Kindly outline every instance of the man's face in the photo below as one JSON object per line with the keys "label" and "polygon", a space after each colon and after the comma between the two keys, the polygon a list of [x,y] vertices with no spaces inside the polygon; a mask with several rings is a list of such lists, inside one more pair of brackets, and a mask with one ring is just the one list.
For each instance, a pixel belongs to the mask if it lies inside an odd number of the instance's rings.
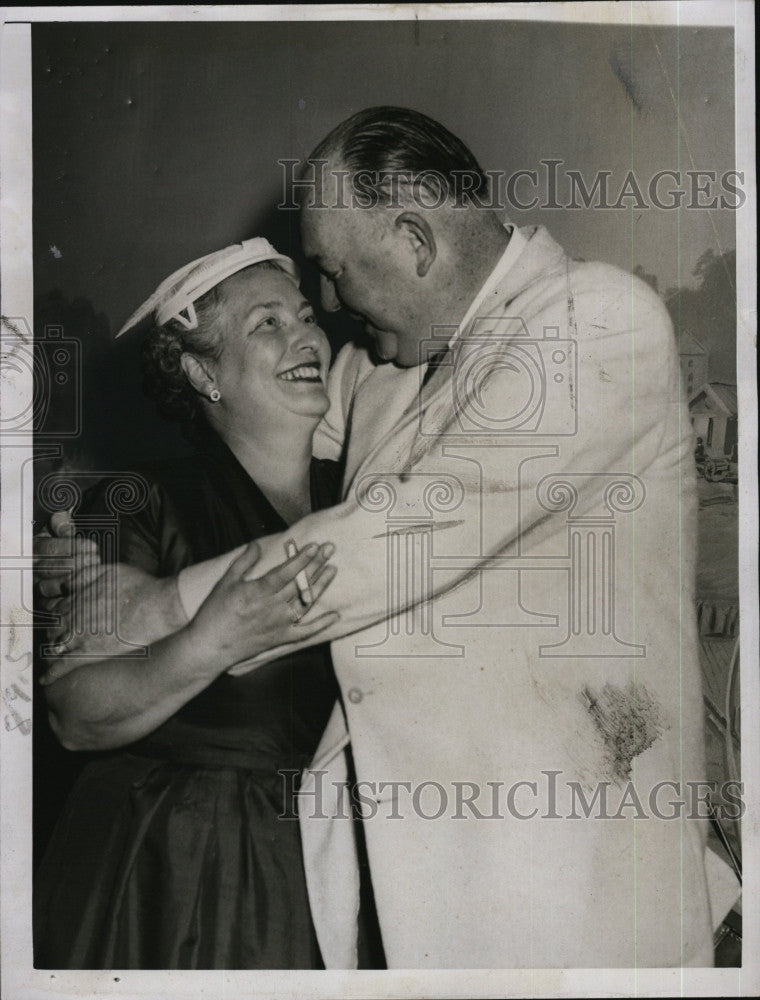
{"label": "man's face", "polygon": [[304,253],[321,270],[321,295],[323,307],[330,312],[343,307],[355,318],[362,322],[381,360],[409,367],[420,363],[418,344],[422,335],[415,313],[414,254],[382,210],[371,211],[354,208],[319,209],[306,205],[301,210],[301,234]]}

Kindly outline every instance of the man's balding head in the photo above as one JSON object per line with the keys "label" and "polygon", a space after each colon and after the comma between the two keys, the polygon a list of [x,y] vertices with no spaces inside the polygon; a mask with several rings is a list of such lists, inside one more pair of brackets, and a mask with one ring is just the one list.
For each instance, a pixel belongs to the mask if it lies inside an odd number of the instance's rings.
{"label": "man's balding head", "polygon": [[310,159],[324,159],[332,163],[338,163],[354,177],[360,176],[365,180],[364,187],[377,191],[381,201],[387,201],[393,192],[392,181],[399,185],[426,187],[430,195],[427,202],[433,204],[441,197],[459,204],[471,201],[482,206],[488,202],[488,178],[466,145],[437,121],[411,109],[384,106],[362,110],[337,126],[315,149]]}
{"label": "man's balding head", "polygon": [[507,236],[496,214],[487,208],[488,178],[464,143],[437,122],[417,112],[403,108],[381,107],[363,110],[336,127],[315,149],[307,161],[306,176],[311,169],[312,187],[302,184],[302,239],[305,252],[322,270],[322,295],[325,308],[336,309],[342,305],[360,319],[375,342],[379,356],[406,366],[420,364],[419,342],[432,336],[432,326],[457,325],[506,245]]}

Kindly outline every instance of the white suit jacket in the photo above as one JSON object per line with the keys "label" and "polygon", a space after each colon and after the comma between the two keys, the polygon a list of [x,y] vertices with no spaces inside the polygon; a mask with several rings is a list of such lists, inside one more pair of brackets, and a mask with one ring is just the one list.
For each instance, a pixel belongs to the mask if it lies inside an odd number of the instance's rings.
{"label": "white suit jacket", "polygon": [[[308,516],[290,530],[300,547],[310,540],[335,542],[338,575],[320,603],[342,615],[328,636],[343,697],[316,758],[312,777],[301,810],[307,876],[319,939],[328,968],[355,965],[356,878],[349,829],[339,797],[347,722],[364,809],[367,849],[388,967],[458,968],[711,965],[712,943],[704,861],[705,805],[694,807],[693,783],[703,778],[702,705],[693,596],[696,539],[693,446],[671,325],[661,301],[645,283],[608,265],[572,262],[543,229],[523,233],[508,268],[498,269],[470,322],[419,390],[425,366],[405,371],[370,363],[351,348],[336,363],[326,438],[348,440],[344,499],[337,507]],[[179,593],[192,614],[227,561],[183,572]],[[266,543],[257,575],[281,560],[283,538]],[[450,331],[432,331],[430,355],[445,347]]]}

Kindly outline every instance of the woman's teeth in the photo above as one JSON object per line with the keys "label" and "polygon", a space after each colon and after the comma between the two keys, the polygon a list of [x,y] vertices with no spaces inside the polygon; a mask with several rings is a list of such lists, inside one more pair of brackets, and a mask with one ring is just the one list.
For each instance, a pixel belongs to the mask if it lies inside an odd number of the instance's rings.
{"label": "woman's teeth", "polygon": [[279,377],[287,381],[301,381],[320,382],[320,369],[318,365],[307,364],[296,367],[280,374]]}

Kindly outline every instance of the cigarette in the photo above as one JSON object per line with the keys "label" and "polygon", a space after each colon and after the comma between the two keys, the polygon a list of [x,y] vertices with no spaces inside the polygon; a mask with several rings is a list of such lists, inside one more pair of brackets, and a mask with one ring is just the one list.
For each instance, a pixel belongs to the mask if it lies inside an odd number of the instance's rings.
{"label": "cigarette", "polygon": [[[312,603],[313,599],[309,581],[305,570],[300,570],[295,577],[296,584],[302,604],[308,606]],[[285,542],[286,557],[291,558],[298,554],[298,549],[294,540],[290,539]]]}

